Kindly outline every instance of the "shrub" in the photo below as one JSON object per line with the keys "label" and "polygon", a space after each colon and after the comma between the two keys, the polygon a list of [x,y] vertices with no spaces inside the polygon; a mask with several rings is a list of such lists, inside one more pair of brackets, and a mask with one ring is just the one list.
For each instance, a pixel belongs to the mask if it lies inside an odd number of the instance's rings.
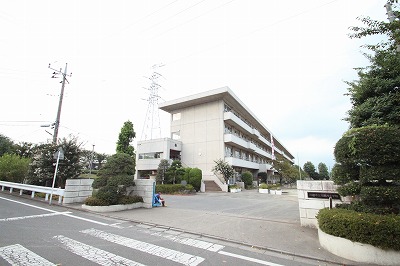
{"label": "shrub", "polygon": [[324,209],[320,210],[317,216],[319,227],[323,232],[331,235],[348,239],[355,242],[369,244],[382,249],[390,249],[400,251],[400,216],[392,214],[388,215],[380,215],[368,213],[364,213],[338,208],[333,209]]}
{"label": "shrub", "polygon": [[269,185],[268,185],[265,183],[261,183],[259,187],[261,189],[269,189]]}
{"label": "shrub", "polygon": [[268,176],[266,172],[260,172],[259,171],[258,176],[261,180],[262,183],[267,183],[267,178]]}
{"label": "shrub", "polygon": [[118,204],[123,204],[123,205],[127,204],[131,204],[141,202],[143,202],[143,198],[140,196],[135,195],[131,196],[123,196],[118,200]]}
{"label": "shrub", "polygon": [[200,169],[196,168],[192,168],[189,173],[189,181],[188,183],[193,186],[196,191],[200,191],[202,176],[202,172]]}
{"label": "shrub", "polygon": [[189,185],[173,184],[159,184],[161,185],[156,185],[156,193],[161,192],[161,193],[170,194],[186,194],[194,192],[194,189],[192,185],[188,184]]}
{"label": "shrub", "polygon": [[246,187],[246,188],[254,186],[253,185],[253,176],[251,172],[247,171],[246,171],[242,173],[241,178],[244,183]]}
{"label": "shrub", "polygon": [[108,202],[105,201],[101,199],[94,197],[89,197],[84,201],[85,205],[92,206],[107,206],[109,205]]}

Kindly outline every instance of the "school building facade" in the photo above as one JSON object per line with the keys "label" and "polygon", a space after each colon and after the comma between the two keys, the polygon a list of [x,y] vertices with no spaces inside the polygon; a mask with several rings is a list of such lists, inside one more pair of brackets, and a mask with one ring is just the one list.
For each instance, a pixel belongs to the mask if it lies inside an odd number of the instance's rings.
{"label": "school building facade", "polygon": [[[256,177],[259,172],[266,172],[271,176],[275,171],[272,167],[273,156],[279,154],[294,164],[294,157],[272,133],[233,92],[228,86],[220,88],[184,97],[159,104],[159,109],[169,113],[171,118],[170,125],[170,136],[167,138],[139,141],[137,147],[136,173],[135,178],[143,178],[142,174],[151,171],[155,174],[161,159],[173,160],[180,159],[184,167],[198,168],[202,170],[202,190],[207,190],[207,186],[216,185],[223,191],[227,191],[227,185],[223,179],[212,172],[216,160],[221,159],[233,166],[238,174],[249,171]],[[230,184],[236,180],[230,180]]]}

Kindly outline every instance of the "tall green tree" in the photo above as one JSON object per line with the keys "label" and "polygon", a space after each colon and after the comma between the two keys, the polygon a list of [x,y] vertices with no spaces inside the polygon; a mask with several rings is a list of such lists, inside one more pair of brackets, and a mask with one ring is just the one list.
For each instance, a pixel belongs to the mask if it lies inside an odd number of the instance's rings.
{"label": "tall green tree", "polygon": [[133,140],[136,136],[132,122],[128,120],[128,121],[124,122],[124,125],[122,126],[121,131],[118,138],[116,150],[117,153],[124,153],[128,154],[133,157],[135,157],[135,152],[134,148],[131,144]]}
{"label": "tall green tree", "polygon": [[[299,179],[300,179],[300,175],[299,168],[298,166],[291,163],[281,155],[277,154],[274,161],[273,162],[273,168],[278,171],[278,173],[281,177],[281,179],[280,184],[282,181],[284,178],[287,182],[292,183]],[[301,175],[302,179],[309,175],[302,171]]]}
{"label": "tall green tree", "polygon": [[328,168],[325,163],[320,162],[318,165],[318,173],[320,178],[323,179],[328,180],[329,178],[329,173]]}
{"label": "tall green tree", "polygon": [[15,154],[16,154],[22,157],[28,158],[32,158],[36,151],[38,146],[35,144],[27,142],[20,142],[22,143],[15,144]]}
{"label": "tall green tree", "polygon": [[0,135],[0,156],[1,156],[6,153],[13,153],[14,151],[14,145],[13,141],[9,138],[1,134]]}
{"label": "tall green tree", "polygon": [[399,5],[393,7],[393,13],[394,17],[392,21],[380,21],[374,20],[368,17],[359,19],[364,23],[365,27],[351,27],[352,32],[350,38],[361,38],[374,35],[378,35],[382,36],[384,40],[377,44],[365,45],[363,46],[372,51],[372,54],[365,53],[366,58],[370,61],[370,65],[362,68],[358,68],[358,80],[346,83],[350,86],[348,89],[352,107],[348,112],[346,120],[350,122],[350,127],[354,128],[371,125],[383,125],[387,124],[391,125],[400,126],[400,34]]}
{"label": "tall green tree", "polygon": [[313,163],[309,161],[308,161],[304,164],[303,169],[307,174],[309,177],[315,180],[321,179],[320,178]]}
{"label": "tall green tree", "polygon": [[352,38],[361,38],[373,35],[380,35],[384,37],[381,43],[370,45],[364,45],[373,53],[366,55],[370,62],[368,67],[358,69],[358,81],[348,82],[352,106],[347,118],[350,123],[350,128],[336,144],[334,152],[337,163],[332,170],[332,177],[335,183],[340,185],[338,192],[343,196],[349,195],[356,196],[356,201],[346,207],[365,212],[373,212],[381,214],[400,212],[400,182],[400,157],[400,74],[400,19],[399,5],[393,7],[393,16],[389,22],[373,20],[369,18],[360,19],[366,27],[352,27]]}
{"label": "tall green tree", "polygon": [[24,181],[27,175],[29,167],[30,159],[28,158],[24,158],[14,154],[4,154],[4,155],[0,157],[0,180],[11,182],[20,183],[24,183]]}
{"label": "tall green tree", "polygon": [[81,173],[83,169],[83,165],[81,161],[82,153],[81,147],[82,145],[75,136],[69,136],[69,138],[63,138],[57,145],[53,144],[46,144],[38,146],[29,168],[28,178],[28,182],[34,185],[51,186],[54,174],[56,159],[54,155],[61,146],[64,152],[64,159],[59,161],[59,166],[55,186],[64,188],[65,186],[66,179],[77,178]]}
{"label": "tall green tree", "polygon": [[167,159],[161,159],[161,160],[158,167],[157,171],[156,180],[159,183],[164,184],[168,179],[167,174],[168,176],[167,170],[169,169],[170,165]]}

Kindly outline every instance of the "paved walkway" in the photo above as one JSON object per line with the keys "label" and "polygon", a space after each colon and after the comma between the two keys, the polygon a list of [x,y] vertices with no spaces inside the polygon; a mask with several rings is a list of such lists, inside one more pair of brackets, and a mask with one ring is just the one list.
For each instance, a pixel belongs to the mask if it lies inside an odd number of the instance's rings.
{"label": "paved walkway", "polygon": [[[283,195],[260,194],[257,190],[247,190],[239,193],[225,193],[221,192],[207,193],[200,193],[188,196],[174,195],[162,195],[166,201],[167,207],[159,207],[151,209],[139,209],[117,212],[110,212],[101,214],[107,216],[135,222],[170,228],[186,232],[228,241],[282,254],[306,258],[311,258],[321,262],[321,265],[362,265],[357,263],[343,259],[324,250],[319,244],[317,230],[300,226],[297,192],[296,190],[286,190]],[[79,205],[69,206],[79,208]]]}

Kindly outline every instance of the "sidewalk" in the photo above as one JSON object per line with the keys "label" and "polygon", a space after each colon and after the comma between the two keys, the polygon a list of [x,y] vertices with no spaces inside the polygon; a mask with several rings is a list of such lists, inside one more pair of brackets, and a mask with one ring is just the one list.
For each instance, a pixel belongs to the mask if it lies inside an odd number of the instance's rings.
{"label": "sidewalk", "polygon": [[[362,265],[334,255],[323,249],[319,244],[317,230],[300,226],[298,203],[296,190],[286,190],[283,195],[260,194],[255,190],[248,190],[238,193],[199,193],[190,196],[172,195],[162,195],[166,201],[167,208],[159,207],[151,209],[139,209],[117,212],[102,213],[102,215],[139,223],[149,224],[168,228],[227,241],[269,251],[277,252],[284,255],[315,259],[323,265],[327,264],[350,265]],[[77,205],[64,205],[68,207],[82,209]]]}

